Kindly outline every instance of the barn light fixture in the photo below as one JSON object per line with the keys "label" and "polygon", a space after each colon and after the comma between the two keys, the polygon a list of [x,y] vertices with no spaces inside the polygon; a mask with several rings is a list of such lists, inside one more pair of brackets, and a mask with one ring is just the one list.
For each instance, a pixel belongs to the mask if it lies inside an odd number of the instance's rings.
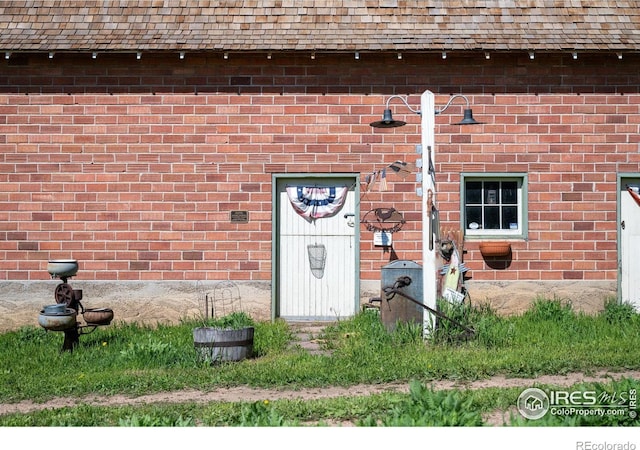
{"label": "barn light fixture", "polygon": [[225,60],[229,59],[229,53],[227,52],[226,51],[223,55],[223,57]]}
{"label": "barn light fixture", "polygon": [[97,59],[97,57],[98,53],[94,51],[93,53],[92,51],[92,59]]}
{"label": "barn light fixture", "polygon": [[[393,95],[387,99],[386,106],[384,111],[382,120],[370,123],[370,126],[377,128],[391,128],[403,126],[406,122],[393,119],[390,104],[391,100],[396,99],[401,100],[410,111],[421,116],[421,111],[413,108],[410,106],[405,98],[399,95]],[[461,94],[456,94],[451,97],[446,105],[442,109],[433,109],[433,114],[436,115],[443,113],[452,103],[456,99],[461,98],[465,100],[467,106],[463,111],[463,119],[456,125],[467,125],[480,124],[473,117],[471,108],[469,108],[470,103],[467,97]],[[421,110],[425,110],[424,106]]]}
{"label": "barn light fixture", "polygon": [[532,50],[531,52],[530,50],[529,55],[530,60],[534,60],[535,58],[535,54]]}
{"label": "barn light fixture", "polygon": [[360,58],[360,54],[359,52],[355,52],[355,55],[354,56],[356,60],[359,60]]}
{"label": "barn light fixture", "polygon": [[485,52],[485,59],[488,60],[491,58],[490,52]]}
{"label": "barn light fixture", "polygon": [[617,53],[617,58],[620,60],[624,59],[623,58],[623,54],[620,52]]}
{"label": "barn light fixture", "polygon": [[185,52],[183,51],[179,53],[179,59],[183,60],[185,57]]}
{"label": "barn light fixture", "polygon": [[12,53],[8,51],[6,52],[5,53],[5,58],[6,60],[10,59]]}
{"label": "barn light fixture", "polygon": [[572,52],[572,57],[575,61],[576,60],[578,59],[578,55],[577,52]]}
{"label": "barn light fixture", "polygon": [[48,57],[50,58],[48,59],[53,59],[55,54],[54,52],[49,52]]}
{"label": "barn light fixture", "polygon": [[419,110],[411,107],[405,97],[398,95],[392,95],[387,100],[382,120],[370,123],[373,128],[392,128],[402,126],[407,122],[393,120],[389,102],[395,99],[400,100],[412,112],[421,116],[421,150],[422,156],[421,173],[422,187],[418,192],[423,194],[422,207],[422,239],[423,265],[422,269],[423,293],[422,303],[425,307],[423,315],[423,335],[428,336],[435,324],[435,315],[431,312],[437,309],[436,303],[437,295],[437,263],[438,247],[436,243],[439,233],[437,222],[435,174],[435,116],[441,114],[457,99],[463,99],[466,103],[463,120],[457,124],[464,125],[479,124],[473,117],[468,98],[461,94],[453,95],[444,107],[436,110],[434,102],[434,95],[431,91],[427,90],[422,93]]}
{"label": "barn light fixture", "polygon": [[136,59],[139,60],[141,59],[142,54],[141,52],[137,52],[136,55]]}
{"label": "barn light fixture", "polygon": [[447,58],[447,53],[448,52],[444,51],[442,53],[442,58],[443,60]]}

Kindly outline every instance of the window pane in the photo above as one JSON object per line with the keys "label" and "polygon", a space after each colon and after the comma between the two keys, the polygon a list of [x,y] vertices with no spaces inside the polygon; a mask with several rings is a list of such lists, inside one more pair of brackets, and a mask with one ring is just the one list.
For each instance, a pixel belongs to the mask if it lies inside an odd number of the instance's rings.
{"label": "window pane", "polygon": [[481,204],[482,194],[482,182],[466,182],[465,197],[467,205],[472,204]]}
{"label": "window pane", "polygon": [[497,204],[499,200],[499,182],[490,181],[492,182],[485,182],[485,186],[484,199],[485,204]]}
{"label": "window pane", "polygon": [[517,206],[506,206],[502,208],[502,228],[508,230],[518,230]]}
{"label": "window pane", "polygon": [[482,218],[482,212],[481,207],[467,207],[465,216],[466,218],[466,229],[477,229],[481,228]]}
{"label": "window pane", "polygon": [[499,207],[487,206],[485,207],[484,224],[484,229],[500,229]]}
{"label": "window pane", "polygon": [[522,198],[524,186],[524,181],[523,177],[505,175],[504,178],[495,174],[488,176],[477,175],[464,179],[464,194],[463,215],[464,225],[470,236],[495,236],[499,235],[518,236],[526,229],[526,220],[524,208],[521,202],[527,200]]}
{"label": "window pane", "polygon": [[502,182],[502,204],[517,204],[517,182]]}

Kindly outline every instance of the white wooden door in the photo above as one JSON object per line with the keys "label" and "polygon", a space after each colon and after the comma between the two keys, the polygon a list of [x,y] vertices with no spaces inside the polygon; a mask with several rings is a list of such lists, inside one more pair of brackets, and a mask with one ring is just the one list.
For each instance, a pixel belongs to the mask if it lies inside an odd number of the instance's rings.
{"label": "white wooden door", "polygon": [[619,240],[620,276],[621,300],[624,302],[631,302],[640,312],[640,266],[640,204],[638,204],[632,195],[627,189],[628,186],[640,188],[640,178],[622,178],[621,182],[620,201],[620,219],[619,228],[620,236]]}
{"label": "white wooden door", "polygon": [[[353,316],[357,306],[356,268],[357,243],[355,239],[358,222],[353,178],[312,178],[310,179],[290,179],[280,180],[278,184],[278,221],[279,231],[277,279],[278,305],[279,316],[287,320],[331,320]],[[304,186],[329,187],[333,186],[349,188],[343,205],[336,214],[330,217],[319,218],[310,222],[299,215],[291,204],[286,188],[295,185]]]}

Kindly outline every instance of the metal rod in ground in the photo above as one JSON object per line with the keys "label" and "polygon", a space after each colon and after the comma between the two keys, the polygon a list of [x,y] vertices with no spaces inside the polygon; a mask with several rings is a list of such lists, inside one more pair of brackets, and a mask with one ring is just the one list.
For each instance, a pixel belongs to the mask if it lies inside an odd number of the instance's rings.
{"label": "metal rod in ground", "polygon": [[391,287],[384,288],[385,298],[388,302],[394,296],[398,294],[426,309],[433,314],[440,318],[447,320],[460,327],[472,335],[475,335],[475,330],[466,326],[459,322],[432,308],[413,298],[405,293],[401,292],[401,291]]}

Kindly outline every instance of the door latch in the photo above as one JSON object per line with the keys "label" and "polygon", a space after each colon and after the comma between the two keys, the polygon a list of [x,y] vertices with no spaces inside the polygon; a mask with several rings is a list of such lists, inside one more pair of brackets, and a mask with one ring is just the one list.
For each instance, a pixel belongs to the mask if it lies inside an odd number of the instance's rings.
{"label": "door latch", "polygon": [[354,227],[355,225],[355,214],[351,213],[348,213],[344,214],[344,217],[347,221],[347,225],[350,227]]}
{"label": "door latch", "polygon": [[620,225],[621,225],[621,229],[624,230],[625,228],[625,221],[623,220]]}

